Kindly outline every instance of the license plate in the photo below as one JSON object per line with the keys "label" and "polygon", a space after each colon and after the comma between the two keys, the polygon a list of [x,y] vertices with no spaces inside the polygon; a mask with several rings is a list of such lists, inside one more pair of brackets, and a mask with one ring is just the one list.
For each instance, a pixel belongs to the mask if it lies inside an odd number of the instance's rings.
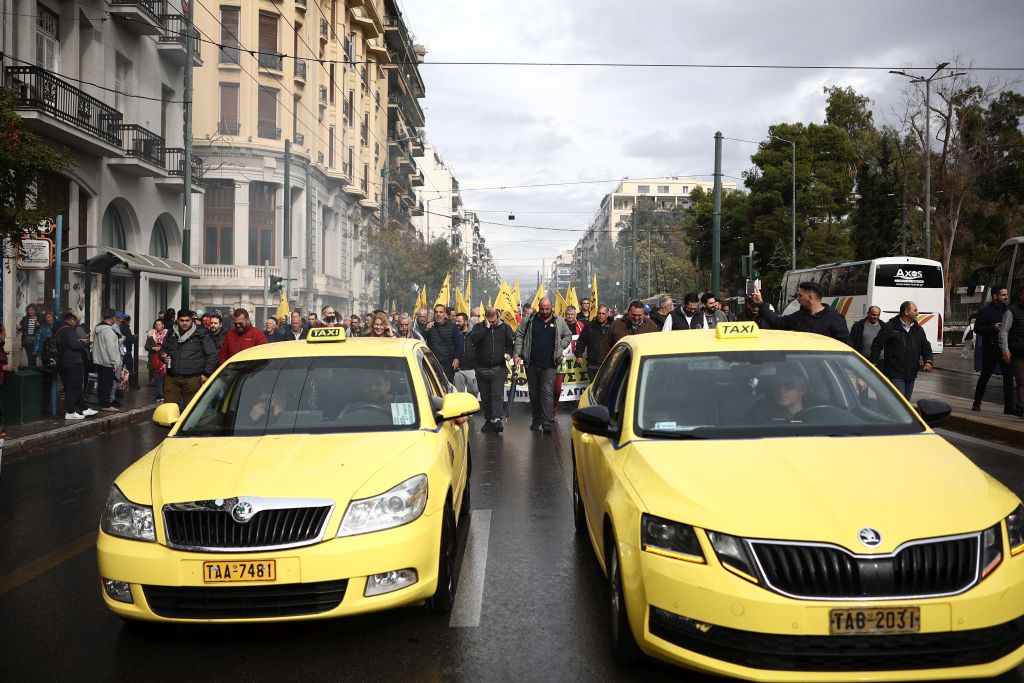
{"label": "license plate", "polygon": [[840,608],[830,610],[830,635],[874,635],[908,633],[916,633],[920,631],[920,607],[900,607],[898,608]]}
{"label": "license plate", "polygon": [[208,583],[216,583],[266,581],[271,582],[276,580],[276,560],[255,561],[220,561],[203,563],[203,582]]}

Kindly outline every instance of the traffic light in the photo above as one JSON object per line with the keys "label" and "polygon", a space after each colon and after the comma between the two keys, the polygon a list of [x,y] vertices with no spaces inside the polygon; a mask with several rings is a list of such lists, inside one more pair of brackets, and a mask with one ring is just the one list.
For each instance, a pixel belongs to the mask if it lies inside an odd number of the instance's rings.
{"label": "traffic light", "polygon": [[746,279],[752,279],[751,260],[750,256],[746,255],[741,255],[741,275]]}
{"label": "traffic light", "polygon": [[749,266],[750,268],[751,278],[757,280],[761,278],[761,268],[759,262],[759,253],[755,250],[750,251],[750,262]]}
{"label": "traffic light", "polygon": [[273,292],[277,292],[282,289],[283,285],[284,278],[281,276],[270,275],[270,284],[269,289]]}

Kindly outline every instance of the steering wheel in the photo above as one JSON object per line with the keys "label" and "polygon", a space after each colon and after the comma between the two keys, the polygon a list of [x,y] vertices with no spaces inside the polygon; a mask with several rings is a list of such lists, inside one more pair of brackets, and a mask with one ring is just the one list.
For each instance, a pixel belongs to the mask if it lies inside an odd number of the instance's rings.
{"label": "steering wheel", "polygon": [[364,403],[360,404],[355,404],[347,406],[340,411],[337,419],[341,420],[342,418],[346,417],[350,414],[365,411],[373,413],[378,412],[386,415],[390,419],[392,415],[391,409],[385,405],[375,404]]}
{"label": "steering wheel", "polygon": [[856,422],[848,411],[834,405],[826,404],[816,404],[803,409],[797,415],[798,418],[808,422],[833,422],[837,424],[851,424]]}

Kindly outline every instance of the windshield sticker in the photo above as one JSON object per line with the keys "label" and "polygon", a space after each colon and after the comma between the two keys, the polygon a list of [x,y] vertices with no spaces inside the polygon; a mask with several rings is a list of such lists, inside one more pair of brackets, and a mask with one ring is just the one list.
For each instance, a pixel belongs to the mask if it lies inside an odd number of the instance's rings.
{"label": "windshield sticker", "polygon": [[415,413],[413,403],[391,403],[391,408],[393,424],[398,425],[412,425],[415,421]]}
{"label": "windshield sticker", "polygon": [[654,426],[655,430],[673,430],[677,428],[677,423],[674,421],[664,421],[660,422],[656,422]]}

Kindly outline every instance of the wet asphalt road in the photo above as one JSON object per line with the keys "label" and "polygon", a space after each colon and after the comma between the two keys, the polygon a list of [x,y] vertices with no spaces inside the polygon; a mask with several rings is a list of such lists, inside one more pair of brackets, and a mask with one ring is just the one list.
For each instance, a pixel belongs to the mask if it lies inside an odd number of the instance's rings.
{"label": "wet asphalt road", "polygon": [[[112,480],[124,467],[159,442],[166,432],[148,423],[109,435],[71,444],[4,466],[0,478],[0,668],[6,680],[156,679],[261,680],[328,679],[442,681],[546,680],[654,681],[680,679],[681,671],[654,663],[624,671],[613,664],[608,653],[604,582],[589,547],[573,534],[570,498],[569,424],[567,415],[560,416],[555,435],[547,437],[528,431],[528,417],[520,409],[502,436],[473,434],[472,521],[490,519],[480,618],[477,626],[452,628],[448,616],[428,616],[417,608],[339,620],[277,625],[160,628],[155,632],[128,627],[106,610],[100,597],[93,542],[100,512]],[[979,465],[1024,498],[1024,449],[1019,446],[943,433]],[[999,680],[1024,682],[1024,666]],[[463,527],[460,540],[465,548],[468,531]]]}

